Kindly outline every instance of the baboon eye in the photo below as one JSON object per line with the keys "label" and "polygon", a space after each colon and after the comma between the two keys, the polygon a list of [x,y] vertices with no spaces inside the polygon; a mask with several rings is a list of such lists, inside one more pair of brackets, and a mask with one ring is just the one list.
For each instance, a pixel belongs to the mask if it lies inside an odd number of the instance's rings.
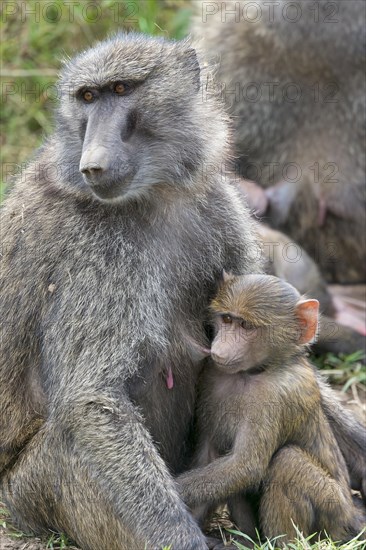
{"label": "baboon eye", "polygon": [[222,316],[222,320],[224,324],[231,324],[232,322],[232,318],[231,316],[226,314]]}
{"label": "baboon eye", "polygon": [[94,99],[94,95],[90,90],[86,90],[82,93],[82,97],[85,102],[89,103],[93,101]]}
{"label": "baboon eye", "polygon": [[251,323],[249,321],[243,320],[241,322],[241,327],[246,330],[254,330],[255,328],[255,326]]}
{"label": "baboon eye", "polygon": [[114,92],[120,95],[124,94],[126,91],[126,85],[120,82],[119,82],[114,85]]}

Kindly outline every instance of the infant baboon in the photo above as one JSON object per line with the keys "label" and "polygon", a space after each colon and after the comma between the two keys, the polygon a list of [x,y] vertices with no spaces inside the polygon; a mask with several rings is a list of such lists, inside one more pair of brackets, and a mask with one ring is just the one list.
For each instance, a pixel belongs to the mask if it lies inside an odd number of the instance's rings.
{"label": "infant baboon", "polygon": [[306,357],[306,345],[315,339],[318,322],[318,300],[304,299],[293,286],[276,277],[265,275],[249,275],[238,277],[224,274],[224,281],[211,305],[216,335],[211,348],[212,360],[202,374],[198,412],[199,446],[193,470],[178,477],[182,497],[191,508],[200,507],[198,515],[205,516],[208,507],[229,499],[234,520],[241,529],[253,536],[254,526],[243,510],[247,511],[246,494],[259,493],[259,516],[261,531],[267,537],[285,535],[281,540],[283,544],[297,536],[292,520],[306,536],[325,532],[335,540],[349,540],[363,529],[365,516],[353,501],[347,468],[330,425],[323,410],[320,391],[314,368]]}

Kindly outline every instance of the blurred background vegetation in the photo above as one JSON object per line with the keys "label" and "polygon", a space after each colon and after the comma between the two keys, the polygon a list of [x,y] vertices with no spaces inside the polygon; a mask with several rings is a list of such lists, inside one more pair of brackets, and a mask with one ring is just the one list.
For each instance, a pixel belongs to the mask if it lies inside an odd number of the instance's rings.
{"label": "blurred background vegetation", "polygon": [[188,0],[78,0],[66,2],[55,0],[48,2],[41,0],[2,0],[0,5],[1,17],[1,44],[0,49],[1,63],[1,161],[0,200],[9,176],[19,171],[32,156],[44,137],[52,132],[53,122],[53,110],[57,102],[57,94],[55,84],[62,60],[104,38],[109,34],[125,29],[172,38],[182,38],[188,33],[192,7]]}

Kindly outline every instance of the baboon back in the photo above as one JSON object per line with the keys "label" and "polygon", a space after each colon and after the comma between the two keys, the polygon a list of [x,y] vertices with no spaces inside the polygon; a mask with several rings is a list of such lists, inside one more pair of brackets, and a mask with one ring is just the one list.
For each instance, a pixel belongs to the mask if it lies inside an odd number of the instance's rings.
{"label": "baboon back", "polygon": [[200,3],[195,28],[208,52],[215,52],[220,62],[218,78],[224,85],[223,94],[232,114],[235,127],[234,136],[238,161],[235,167],[241,175],[268,188],[269,204],[265,219],[301,244],[320,266],[328,281],[347,283],[364,281],[366,265],[366,247],[355,235],[365,231],[365,156],[363,150],[365,139],[364,79],[365,49],[364,23],[365,19],[365,6],[363,2],[338,0],[334,2],[321,1],[313,3],[302,0],[293,3],[283,0],[271,6],[266,1],[252,2]]}

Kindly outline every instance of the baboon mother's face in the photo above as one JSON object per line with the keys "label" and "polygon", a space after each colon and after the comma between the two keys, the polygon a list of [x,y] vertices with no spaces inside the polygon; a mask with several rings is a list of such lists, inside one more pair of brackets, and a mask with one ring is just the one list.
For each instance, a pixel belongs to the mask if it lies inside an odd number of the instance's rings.
{"label": "baboon mother's face", "polygon": [[156,185],[190,186],[192,181],[192,174],[200,168],[202,161],[201,157],[205,138],[203,132],[205,109],[200,90],[200,70],[195,51],[187,42],[173,42],[136,35],[122,35],[102,43],[80,55],[66,65],[61,80],[61,101],[58,120],[59,145],[62,149],[63,161],[74,165],[72,183],[103,202],[114,203],[151,192]]}

